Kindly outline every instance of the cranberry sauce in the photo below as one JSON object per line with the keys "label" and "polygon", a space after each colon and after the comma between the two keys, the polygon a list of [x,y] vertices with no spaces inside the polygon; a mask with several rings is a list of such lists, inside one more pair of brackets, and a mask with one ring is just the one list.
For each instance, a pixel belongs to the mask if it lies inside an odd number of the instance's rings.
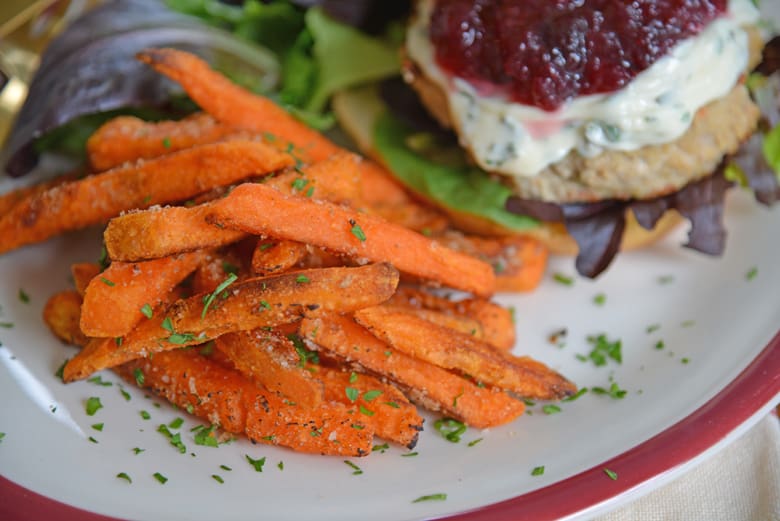
{"label": "cranberry sauce", "polygon": [[557,109],[568,100],[584,95],[618,90],[664,55],[679,41],[695,35],[727,9],[726,0],[438,0],[431,16],[430,33],[439,67],[478,86],[494,85],[505,89],[512,100],[550,111]]}

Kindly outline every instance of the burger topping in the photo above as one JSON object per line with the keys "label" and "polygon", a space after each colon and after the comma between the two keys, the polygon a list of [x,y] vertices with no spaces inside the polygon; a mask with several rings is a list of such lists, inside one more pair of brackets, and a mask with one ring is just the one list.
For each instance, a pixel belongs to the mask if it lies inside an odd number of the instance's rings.
{"label": "burger topping", "polygon": [[[635,150],[646,145],[673,142],[689,128],[697,109],[731,91],[748,64],[748,34],[741,27],[756,21],[758,13],[750,0],[685,2],[677,8],[646,1],[629,3],[603,0],[511,3],[494,0],[458,0],[454,2],[421,1],[407,36],[407,53],[424,74],[446,93],[452,124],[458,129],[461,142],[483,169],[520,177],[531,177],[574,150],[589,158],[606,150]],[[642,43],[629,43],[636,36],[641,35]],[[466,66],[466,57],[476,63]],[[459,27],[458,38],[450,38]]]}

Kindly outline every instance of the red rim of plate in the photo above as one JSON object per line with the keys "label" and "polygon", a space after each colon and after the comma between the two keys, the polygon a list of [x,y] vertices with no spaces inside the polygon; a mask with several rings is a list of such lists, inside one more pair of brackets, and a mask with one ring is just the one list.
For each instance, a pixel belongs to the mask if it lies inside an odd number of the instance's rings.
{"label": "red rim of plate", "polygon": [[[495,521],[525,519],[552,520],[574,515],[637,488],[660,474],[678,467],[692,460],[717,444],[780,394],[780,331],[742,373],[715,396],[689,416],[648,440],[598,466],[544,488],[507,500],[444,518],[450,521]],[[83,510],[40,495],[0,476],[0,519],[11,521],[32,521],[54,518],[64,521],[116,521],[118,519]],[[605,468],[615,472],[619,478],[613,481],[605,474]]]}

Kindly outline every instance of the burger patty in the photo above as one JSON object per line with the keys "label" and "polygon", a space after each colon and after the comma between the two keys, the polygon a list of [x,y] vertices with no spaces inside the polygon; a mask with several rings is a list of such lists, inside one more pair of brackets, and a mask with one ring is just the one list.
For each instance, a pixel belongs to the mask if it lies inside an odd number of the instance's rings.
{"label": "burger patty", "polygon": [[[575,151],[531,177],[500,177],[511,184],[519,197],[561,203],[591,202],[606,199],[647,199],[673,193],[684,186],[713,172],[725,155],[731,154],[755,131],[760,114],[743,85],[737,85],[729,94],[708,104],[698,111],[686,133],[673,142],[657,145],[648,145],[633,151],[607,150],[596,156],[586,157]],[[446,95],[443,90],[422,72],[414,62],[406,58],[404,65],[404,78],[416,91],[429,112],[446,128],[453,128]],[[748,30],[750,49],[750,69],[760,60],[763,42],[757,30],[751,26]]]}
{"label": "burger patty", "polygon": [[[729,94],[704,106],[695,116],[688,131],[675,141],[659,145],[650,145],[631,151],[607,150],[596,156],[586,157],[575,151],[531,177],[502,177],[514,186],[514,191],[519,197],[560,203],[573,202],[590,202],[605,199],[648,199],[674,192],[686,185],[711,173],[721,161],[724,155],[731,154],[755,131],[760,115],[759,110],[750,98],[746,87],[738,84]],[[412,85],[431,114],[445,127],[451,127],[448,105],[443,91],[411,63],[406,63],[405,78]]]}

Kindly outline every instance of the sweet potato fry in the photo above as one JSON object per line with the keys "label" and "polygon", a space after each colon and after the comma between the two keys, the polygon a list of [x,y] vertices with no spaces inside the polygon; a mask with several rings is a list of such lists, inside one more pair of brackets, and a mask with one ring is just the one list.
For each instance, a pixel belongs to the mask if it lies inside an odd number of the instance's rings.
{"label": "sweet potato fry", "polygon": [[83,297],[88,285],[102,270],[101,266],[96,263],[78,263],[71,266],[71,275],[72,275],[76,291]]}
{"label": "sweet potato fry", "polygon": [[130,362],[117,369],[129,382],[142,383],[138,375],[143,375],[142,385],[167,399],[182,409],[192,410],[193,414],[232,433],[245,434],[255,442],[282,446],[303,452],[347,456],[364,456],[371,452],[373,429],[346,412],[346,408],[340,404],[324,403],[313,409],[291,404],[274,394],[259,387],[237,372],[225,368],[193,351],[177,350]]}
{"label": "sweet potato fry", "polygon": [[504,351],[512,350],[516,342],[514,321],[511,312],[498,304],[482,298],[470,298],[454,301],[408,285],[399,287],[387,304],[410,307],[416,309],[429,309],[475,320],[480,324],[481,336],[477,337]]}
{"label": "sweet potato fry", "polygon": [[478,321],[459,314],[454,314],[423,308],[417,308],[402,306],[395,306],[390,304],[386,304],[381,307],[390,310],[394,310],[406,313],[411,313],[422,319],[473,337],[477,339],[484,340],[482,326]]}
{"label": "sweet potato fry", "polygon": [[523,402],[513,399],[505,393],[488,387],[481,387],[468,380],[429,363],[407,355],[389,346],[347,317],[329,314],[312,318],[305,318],[301,323],[300,334],[327,351],[351,363],[355,363],[373,373],[382,375],[399,384],[413,400],[434,411],[441,411],[470,425],[479,428],[486,428],[505,424],[520,416],[524,410]]}
{"label": "sweet potato fry", "polygon": [[306,245],[297,241],[272,239],[262,239],[258,241],[252,256],[252,270],[255,275],[262,276],[288,271],[302,261],[308,255],[308,250]]}
{"label": "sweet potato fry", "polygon": [[379,203],[367,206],[366,211],[380,216],[386,220],[424,234],[428,236],[439,234],[444,232],[447,228],[449,224],[448,220],[439,212],[431,207],[424,206],[412,201],[393,204]]}
{"label": "sweet potato fry", "polygon": [[229,250],[222,250],[218,252],[211,252],[207,253],[205,258],[196,268],[192,278],[191,290],[193,294],[204,293],[211,293],[224,281],[229,277],[231,273],[237,275],[239,280],[247,278],[249,272],[245,265],[242,258],[234,252]]}
{"label": "sweet potato fry", "polygon": [[359,171],[364,159],[354,154],[345,152],[338,152],[329,158],[306,165],[302,165],[266,179],[264,183],[277,189],[282,193],[300,195],[314,199],[346,204],[353,203],[360,200],[359,186],[361,175]]}
{"label": "sweet potato fry", "polygon": [[130,161],[154,158],[194,146],[216,142],[238,132],[235,128],[217,122],[209,114],[197,113],[178,121],[148,122],[132,116],[119,116],[108,121],[90,136],[86,144],[87,157],[93,171],[104,171]]}
{"label": "sweet potato fry", "polygon": [[446,369],[459,371],[481,381],[512,392],[524,397],[540,399],[559,399],[576,392],[576,387],[562,376],[544,365],[527,357],[514,357],[468,335],[427,321],[411,313],[387,307],[378,306],[355,311],[355,320],[375,335],[398,350]]}
{"label": "sweet potato fry", "polygon": [[[205,216],[210,210],[209,202],[192,208],[170,207],[156,208],[143,212],[129,213],[115,218],[110,221],[104,234],[104,239],[110,257],[115,260],[130,261],[161,257],[198,249],[212,249],[236,242],[245,237],[243,233],[233,230],[227,230],[205,223]],[[267,179],[266,183],[284,193],[300,193],[319,199],[340,203],[348,202],[356,197],[355,186],[356,167],[360,158],[352,154],[340,153],[331,158],[296,170],[292,169]]]}
{"label": "sweet potato fry", "polygon": [[0,217],[6,214],[15,206],[19,203],[34,196],[54,187],[73,180],[78,176],[74,173],[59,176],[49,180],[26,187],[16,189],[0,195]]}
{"label": "sweet potato fry", "polygon": [[209,207],[211,211],[206,220],[223,227],[263,236],[269,236],[308,243],[357,258],[380,262],[391,262],[401,271],[482,296],[493,294],[495,280],[492,267],[472,257],[452,251],[417,233],[374,216],[363,214],[350,209],[322,202],[314,202],[303,198],[285,195],[267,186],[256,184],[244,184],[235,188],[228,196]]}
{"label": "sweet potato fry", "polygon": [[423,429],[423,420],[415,407],[399,389],[370,375],[345,372],[340,370],[322,366],[317,368],[316,375],[324,385],[326,399],[344,404],[363,422],[373,427],[377,436],[400,444],[410,449],[414,448],[420,433]]}
{"label": "sweet potato fry", "polygon": [[44,307],[43,312],[43,319],[54,335],[65,343],[73,345],[82,346],[86,344],[87,338],[81,331],[79,327],[79,323],[82,299],[80,294],[77,291],[69,290],[56,293],[49,298]]}
{"label": "sweet potato fry", "polygon": [[[305,162],[315,162],[325,159],[342,150],[323,135],[306,126],[269,99],[250,93],[210,68],[208,64],[196,56],[179,50],[165,48],[161,49],[148,49],[138,54],[138,59],[180,84],[187,93],[200,107],[222,123],[273,137],[272,142],[277,142],[285,148],[290,144],[294,145],[296,157]],[[384,168],[370,161],[362,161],[359,166],[361,174],[361,197],[368,203],[380,202],[398,203],[409,201],[408,195]]]}
{"label": "sweet potato fry", "polygon": [[263,134],[267,133],[296,147],[296,153],[305,154],[301,159],[315,161],[324,159],[339,151],[338,147],[322,135],[294,118],[282,108],[269,99],[255,95],[235,84],[222,75],[211,69],[206,62],[192,54],[169,48],[148,49],[136,54],[139,60],[152,66],[155,70],[179,83],[192,100],[219,121],[225,124]]}
{"label": "sweet potato fry", "polygon": [[543,276],[547,265],[548,251],[546,247],[536,239],[525,236],[511,236],[494,238],[462,235],[458,232],[450,232],[437,238],[442,244],[450,248],[479,258],[491,264],[496,272],[496,283],[497,291],[518,292],[531,291],[537,287]]}
{"label": "sweet potato fry", "polygon": [[276,326],[300,320],[303,316],[324,311],[348,312],[378,304],[388,299],[395,289],[398,279],[398,271],[388,264],[374,264],[357,268],[328,268],[247,280],[224,287],[222,291],[213,293],[214,297],[208,306],[204,302],[210,295],[200,294],[177,301],[164,313],[156,311],[152,319],[141,321],[132,332],[115,344],[105,343],[84,350],[66,364],[62,378],[67,382],[84,378],[96,371],[155,353],[203,343],[226,333]]}
{"label": "sweet potato fry", "polygon": [[241,373],[257,384],[286,398],[302,407],[312,408],[320,406],[323,401],[323,385],[305,367],[305,359],[301,359],[292,341],[276,331],[257,329],[252,331],[245,331],[223,335],[214,341],[217,349],[227,355]]}
{"label": "sweet potato fry", "polygon": [[104,232],[104,241],[111,260],[128,262],[165,257],[171,255],[203,249],[213,249],[234,243],[246,237],[245,233],[235,230],[226,230],[206,222],[205,218],[210,212],[210,206],[217,203],[207,203],[192,208],[178,207],[153,208],[145,211],[128,213],[110,220]]}
{"label": "sweet potato fry", "polygon": [[154,308],[160,304],[168,293],[186,277],[204,260],[205,256],[201,251],[135,263],[114,262],[92,280],[86,288],[81,314],[80,329],[89,337],[120,337],[129,333],[136,324],[143,320],[145,314],[150,318]]}
{"label": "sweet potato fry", "polygon": [[0,253],[28,244],[41,241],[63,232],[74,230],[103,222],[125,211],[183,200],[216,186],[230,184],[250,176],[273,172],[292,163],[291,157],[257,142],[236,141],[195,147],[159,158],[127,165],[79,180],[65,183],[46,190],[20,202],[0,219]]}

